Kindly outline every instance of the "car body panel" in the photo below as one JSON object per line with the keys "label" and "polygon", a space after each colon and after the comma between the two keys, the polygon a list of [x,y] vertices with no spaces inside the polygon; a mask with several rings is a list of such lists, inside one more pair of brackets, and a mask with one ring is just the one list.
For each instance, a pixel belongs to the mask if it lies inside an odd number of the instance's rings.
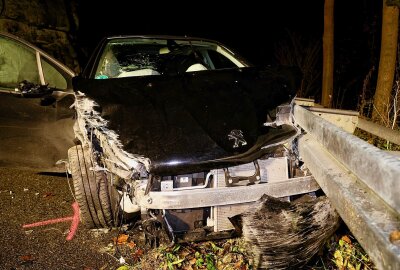
{"label": "car body panel", "polygon": [[[67,158],[66,150],[73,144],[73,121],[72,117],[74,113],[69,107],[74,101],[73,92],[71,88],[74,72],[44,52],[27,42],[7,33],[0,33],[0,158],[0,166],[12,166],[33,168],[46,171],[56,171],[60,170],[56,165],[56,161]],[[17,90],[19,83],[24,80],[28,80],[37,85],[48,85],[54,89],[54,102],[50,105],[45,106],[43,101],[46,96],[28,97],[24,96]]]}
{"label": "car body panel", "polygon": [[279,127],[264,127],[268,114],[274,114],[277,106],[290,102],[294,96],[298,79],[296,70],[289,68],[262,68],[247,67],[219,70],[211,70],[179,75],[159,75],[102,80],[90,79],[75,80],[76,88],[99,105],[95,107],[103,119],[107,120],[107,127],[117,133],[125,151],[151,159],[150,173],[161,175],[172,175],[203,171],[250,162],[268,153],[269,149],[265,146],[286,140],[296,134],[297,130],[292,125],[283,125]]}

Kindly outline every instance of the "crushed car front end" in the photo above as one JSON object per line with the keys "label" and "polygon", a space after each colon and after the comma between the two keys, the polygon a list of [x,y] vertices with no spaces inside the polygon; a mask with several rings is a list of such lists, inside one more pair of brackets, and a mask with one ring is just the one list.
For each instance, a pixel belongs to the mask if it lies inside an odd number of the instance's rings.
{"label": "crushed car front end", "polygon": [[232,237],[235,231],[228,217],[242,213],[265,194],[281,198],[316,191],[319,187],[312,177],[302,170],[296,150],[296,138],[301,133],[293,122],[292,106],[300,75],[296,69],[283,67],[254,68],[250,66],[230,50],[215,41],[174,37],[128,37],[106,38],[94,54],[82,76],[74,79],[76,120],[74,129],[78,144],[69,150],[70,167],[78,201],[81,207],[81,219],[90,227],[112,226],[127,221],[130,216],[140,217],[149,237],[153,237],[160,226],[166,230],[173,241],[188,241]]}

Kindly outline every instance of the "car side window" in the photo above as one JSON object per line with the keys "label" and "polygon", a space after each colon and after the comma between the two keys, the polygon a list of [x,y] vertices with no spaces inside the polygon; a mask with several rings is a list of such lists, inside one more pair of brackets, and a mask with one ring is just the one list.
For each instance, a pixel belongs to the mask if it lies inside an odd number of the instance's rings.
{"label": "car side window", "polygon": [[120,67],[119,63],[114,54],[111,48],[108,47],[103,53],[99,63],[98,66],[95,77],[97,79],[101,79],[112,78],[118,76]]}
{"label": "car side window", "polygon": [[214,69],[217,69],[234,68],[238,66],[236,65],[226,57],[216,51],[212,50],[208,50],[208,55],[214,67]]}
{"label": "car side window", "polygon": [[53,66],[45,59],[41,56],[41,61],[43,72],[45,83],[50,87],[60,89],[67,89],[67,81],[65,77]]}
{"label": "car side window", "polygon": [[13,89],[17,86],[20,81],[26,80],[33,83],[38,84],[40,83],[35,51],[15,41],[6,38],[0,37],[0,88]]}

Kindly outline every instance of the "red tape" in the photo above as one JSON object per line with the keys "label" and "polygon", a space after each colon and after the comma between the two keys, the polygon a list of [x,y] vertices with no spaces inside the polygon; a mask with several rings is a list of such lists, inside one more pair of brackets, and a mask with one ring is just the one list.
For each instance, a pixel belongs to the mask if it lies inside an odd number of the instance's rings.
{"label": "red tape", "polygon": [[58,223],[70,221],[72,221],[70,228],[69,233],[65,239],[69,241],[72,240],[75,235],[78,228],[79,222],[79,206],[77,202],[72,203],[73,212],[73,216],[67,217],[48,220],[38,222],[30,224],[26,224],[21,227],[25,228],[29,228],[41,226]]}

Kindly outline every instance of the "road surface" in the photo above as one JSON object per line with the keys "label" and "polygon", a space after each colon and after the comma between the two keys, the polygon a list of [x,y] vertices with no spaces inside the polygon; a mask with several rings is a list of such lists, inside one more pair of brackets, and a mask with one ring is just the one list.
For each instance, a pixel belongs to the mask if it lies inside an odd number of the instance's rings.
{"label": "road surface", "polygon": [[117,232],[112,231],[106,234],[95,235],[79,225],[77,233],[71,241],[66,241],[66,237],[69,231],[70,222],[50,225],[28,229],[23,229],[21,225],[50,219],[71,216],[73,212],[71,205],[74,201],[68,186],[68,182],[65,174],[58,174],[48,175],[29,170],[9,168],[0,168],[0,270],[23,269],[83,269],[87,270],[94,269],[118,269],[118,263],[111,255],[99,251],[112,242],[112,238],[116,236]]}

